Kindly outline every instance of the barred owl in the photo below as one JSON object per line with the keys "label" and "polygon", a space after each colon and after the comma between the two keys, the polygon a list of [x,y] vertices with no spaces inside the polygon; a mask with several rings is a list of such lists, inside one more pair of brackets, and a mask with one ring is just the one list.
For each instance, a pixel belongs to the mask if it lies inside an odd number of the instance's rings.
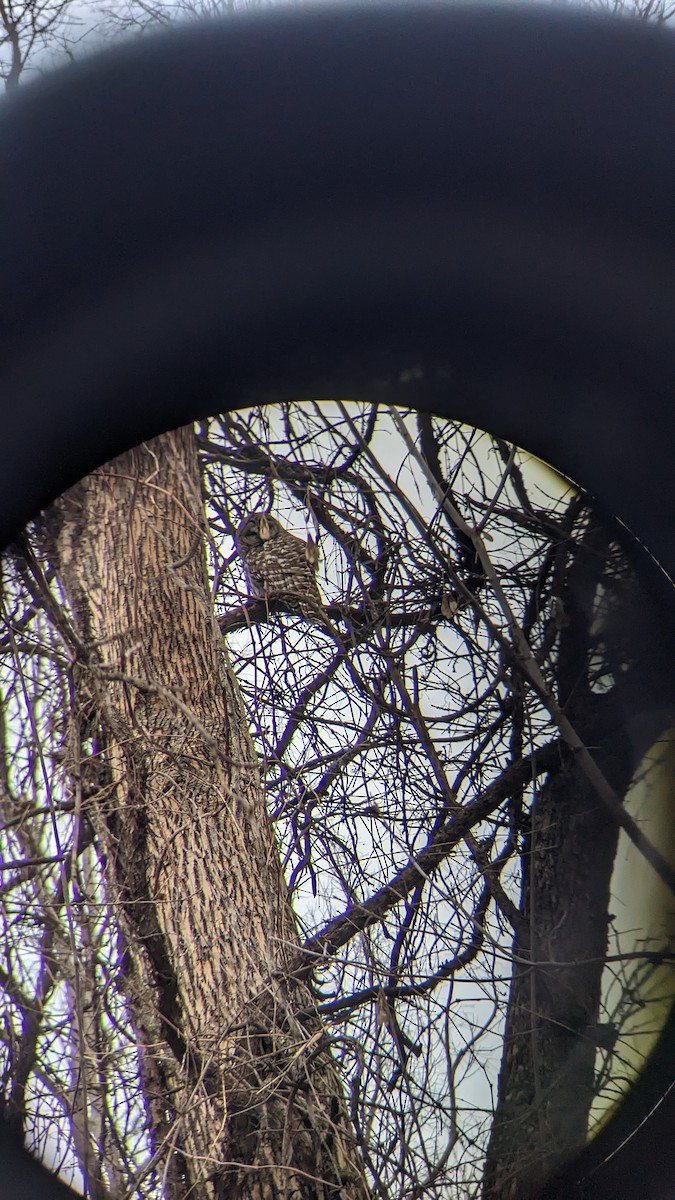
{"label": "barred owl", "polygon": [[319,559],[318,549],[310,537],[305,541],[291,534],[273,517],[266,513],[254,513],[247,516],[237,530],[236,539],[237,550],[244,565],[250,589],[253,594],[271,599],[280,599],[304,616],[311,617],[322,603],[315,577]]}

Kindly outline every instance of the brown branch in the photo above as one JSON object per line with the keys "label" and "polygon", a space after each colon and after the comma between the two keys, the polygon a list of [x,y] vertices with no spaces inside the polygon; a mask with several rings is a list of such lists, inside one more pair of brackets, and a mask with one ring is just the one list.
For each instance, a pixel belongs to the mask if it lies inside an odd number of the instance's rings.
{"label": "brown branch", "polygon": [[[375,626],[386,623],[388,628],[413,628],[417,626],[425,627],[450,619],[442,612],[442,600],[438,598],[431,601],[428,607],[411,611],[394,612],[386,606],[362,606],[354,607],[338,604],[327,604],[319,611],[333,622],[344,622],[354,631],[371,631]],[[224,635],[243,628],[247,628],[267,622],[277,615],[299,616],[291,601],[280,598],[251,598],[239,607],[228,610],[217,617],[219,628]],[[321,623],[318,612],[315,624]]]}
{"label": "brown branch", "polygon": [[388,911],[394,908],[441,864],[475,824],[491,815],[500,804],[540,775],[554,771],[561,763],[562,743],[556,739],[509,767],[491,784],[472,801],[464,806],[459,806],[449,819],[429,840],[426,847],[407,864],[392,880],[364,902],[355,904],[335,918],[304,943],[301,970],[307,971],[307,959],[332,955],[354,937],[382,919]]}

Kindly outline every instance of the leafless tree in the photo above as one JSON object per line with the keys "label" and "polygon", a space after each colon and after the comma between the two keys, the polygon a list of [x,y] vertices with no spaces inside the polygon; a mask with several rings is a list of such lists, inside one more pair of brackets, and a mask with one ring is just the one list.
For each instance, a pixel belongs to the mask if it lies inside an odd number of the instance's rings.
{"label": "leafless tree", "polygon": [[[666,734],[674,723],[673,683],[661,666],[668,629],[635,572],[622,530],[599,519],[576,488],[514,448],[486,434],[428,416],[362,405],[307,401],[230,413],[154,442],[93,474],[30,530],[4,561],[2,848],[4,1110],[32,1147],[93,1196],[410,1196],[525,1197],[574,1152],[634,1078],[658,1031],[670,999],[667,906],[674,874],[660,850]],[[233,535],[251,511],[271,511],[285,527],[320,544],[322,608],[300,614],[292,596],[250,596]],[[636,912],[636,880],[653,891],[649,909]]]}
{"label": "leafless tree", "polygon": [[0,0],[0,75],[6,90],[10,91],[33,70],[41,70],[73,53],[88,27],[82,7],[71,0]]}
{"label": "leafless tree", "polygon": [[604,12],[614,15],[653,21],[662,24],[671,20],[675,14],[675,4],[670,0],[590,0],[589,7]]}
{"label": "leafless tree", "polygon": [[[672,1002],[671,866],[659,851],[665,832],[663,776],[672,769],[673,683],[664,667],[670,628],[640,582],[623,530],[598,518],[578,490],[500,439],[425,415],[316,402],[229,413],[134,451],[80,484],[16,544],[2,562],[0,834],[0,1054],[3,1116],[39,1157],[96,1200],[126,1197],[445,1197],[522,1200],[581,1146],[637,1074]],[[320,543],[323,605],[313,618],[284,596],[250,596],[233,538],[244,515],[262,509]],[[67,0],[0,0],[0,73],[9,90],[48,48],[74,44],[83,14]],[[133,2],[111,14],[124,30],[230,11],[237,5]],[[631,14],[666,22],[675,10],[667,0],[630,3]]]}

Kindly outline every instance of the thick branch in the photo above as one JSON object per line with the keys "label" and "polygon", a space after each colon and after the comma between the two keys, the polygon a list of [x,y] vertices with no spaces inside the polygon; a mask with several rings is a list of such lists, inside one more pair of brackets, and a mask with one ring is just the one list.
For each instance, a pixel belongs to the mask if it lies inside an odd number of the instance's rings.
{"label": "thick branch", "polygon": [[[331,622],[345,622],[351,630],[369,632],[376,626],[382,624],[394,629],[424,627],[449,619],[442,610],[442,599],[433,598],[427,609],[405,610],[397,612],[384,605],[378,606],[373,605],[353,607],[339,604],[325,604],[321,611]],[[245,604],[220,614],[217,619],[221,632],[225,635],[239,629],[251,627],[265,622],[277,615],[289,615],[297,617],[297,612],[292,603],[281,598],[250,598]],[[319,613],[315,623],[319,624]]]}
{"label": "thick branch", "polygon": [[395,878],[364,902],[352,905],[348,910],[332,920],[320,931],[304,943],[303,953],[313,961],[318,957],[333,954],[355,936],[380,920],[438,867],[475,824],[491,815],[500,804],[540,775],[554,771],[561,763],[561,742],[553,741],[505,770],[501,776],[467,805],[458,807],[451,817],[432,837],[425,848],[398,873]]}

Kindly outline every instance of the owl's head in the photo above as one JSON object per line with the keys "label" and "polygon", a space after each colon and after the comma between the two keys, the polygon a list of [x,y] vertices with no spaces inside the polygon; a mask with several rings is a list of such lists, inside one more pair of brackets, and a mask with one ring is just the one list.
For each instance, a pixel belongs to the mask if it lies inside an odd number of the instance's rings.
{"label": "owl's head", "polygon": [[261,512],[247,515],[239,526],[236,535],[236,543],[241,554],[253,549],[258,548],[279,536],[280,528],[279,523],[270,514]]}

